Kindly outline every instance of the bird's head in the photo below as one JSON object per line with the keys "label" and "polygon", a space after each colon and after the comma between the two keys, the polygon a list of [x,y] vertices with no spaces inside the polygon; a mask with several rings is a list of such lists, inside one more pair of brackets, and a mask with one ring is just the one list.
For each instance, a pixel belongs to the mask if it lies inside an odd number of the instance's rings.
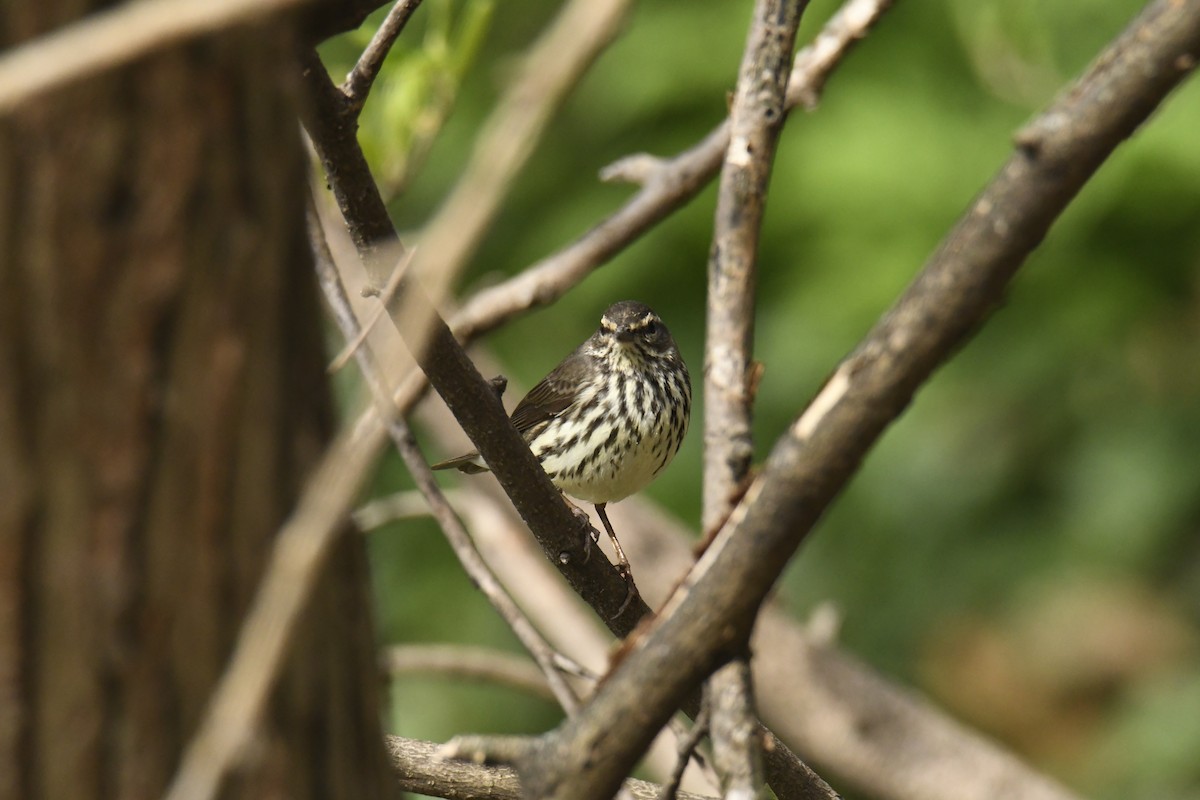
{"label": "bird's head", "polygon": [[617,351],[636,360],[678,357],[677,347],[669,331],[655,312],[644,304],[634,301],[621,301],[610,306],[603,314],[597,336],[609,347],[615,347]]}

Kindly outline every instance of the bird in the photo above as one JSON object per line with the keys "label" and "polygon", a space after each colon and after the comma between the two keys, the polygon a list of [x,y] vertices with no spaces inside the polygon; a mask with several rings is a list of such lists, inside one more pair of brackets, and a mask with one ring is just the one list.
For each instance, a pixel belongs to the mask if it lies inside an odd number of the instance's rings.
{"label": "bird", "polygon": [[[679,450],[688,427],[691,407],[691,383],[687,367],[671,334],[658,315],[644,303],[628,300],[611,304],[603,314],[598,329],[528,392],[509,417],[555,486],[565,494],[593,505],[614,547],[619,570],[631,589],[622,610],[635,592],[630,566],[605,510],[608,503],[617,502],[647,487],[668,465]],[[457,469],[467,474],[488,471],[477,450],[433,465],[432,470]]]}

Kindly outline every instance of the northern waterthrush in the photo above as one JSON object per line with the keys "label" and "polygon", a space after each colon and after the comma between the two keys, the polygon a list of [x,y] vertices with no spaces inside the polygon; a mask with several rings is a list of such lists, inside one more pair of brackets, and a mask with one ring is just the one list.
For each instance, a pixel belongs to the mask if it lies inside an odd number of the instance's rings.
{"label": "northern waterthrush", "polygon": [[[632,584],[629,564],[605,512],[606,503],[618,501],[644,488],[669,464],[681,445],[690,417],[691,388],[688,370],[669,331],[652,309],[636,301],[616,302],[605,311],[598,330],[539,382],[517,405],[510,418],[556,487],[565,493],[593,504],[614,546],[623,576]],[[433,469],[456,468],[468,474],[488,470],[477,451],[434,465]]]}

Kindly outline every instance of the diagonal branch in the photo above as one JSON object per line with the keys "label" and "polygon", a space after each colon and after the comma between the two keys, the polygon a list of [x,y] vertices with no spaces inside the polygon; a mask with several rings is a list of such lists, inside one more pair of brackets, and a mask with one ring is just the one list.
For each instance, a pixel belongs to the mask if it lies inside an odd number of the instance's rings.
{"label": "diagonal branch", "polygon": [[412,15],[421,4],[421,0],[397,0],[339,89],[357,115],[360,112],[392,46],[404,29]]}
{"label": "diagonal branch", "polygon": [[[640,190],[618,210],[563,250],[539,261],[509,280],[477,292],[453,318],[453,327],[460,340],[469,341],[496,328],[528,309],[549,305],[655,225],[700,193],[718,173],[730,141],[730,122],[725,120],[693,147],[665,161],[648,157],[653,166],[639,175]],[[895,0],[848,0],[826,24],[815,40],[796,55],[788,87],[786,109],[790,109],[804,101],[811,107],[833,71],[860,40],[871,30]]]}
{"label": "diagonal branch", "polygon": [[1115,147],[1136,130],[1200,60],[1200,4],[1156,0],[1105,50],[1082,79],[1018,136],[1017,149],[965,214],[902,297],[836,371],[819,394],[774,447],[769,460],[710,547],[664,609],[656,628],[636,641],[589,702],[588,710],[540,739],[538,747],[517,767],[533,796],[579,800],[612,796],[612,775],[626,774],[648,739],[699,681],[735,652],[783,567],[835,496],[844,487],[884,428],[900,415],[920,385],[981,325],[1000,301],[1009,281],[1061,212]]}
{"label": "diagonal branch", "polygon": [[[433,294],[441,294],[449,288],[450,280],[474,253],[513,180],[526,163],[549,120],[596,59],[615,38],[632,0],[576,0],[567,3],[525,56],[518,75],[482,127],[460,180],[421,234],[421,251],[412,267]],[[388,273],[370,278],[381,286]]]}
{"label": "diagonal branch", "polygon": [[0,58],[0,114],[37,95],[57,88],[95,72],[115,67],[186,38],[202,35],[237,24],[262,18],[300,4],[302,0],[136,0],[99,11],[11,50]]}
{"label": "diagonal branch", "polygon": [[[834,643],[828,615],[819,612],[805,623],[797,622],[785,610],[768,604],[757,617],[753,641],[756,692],[763,701],[761,714],[772,730],[847,784],[878,800],[1078,800],[1077,796],[1036,771],[991,740],[950,717],[917,692],[888,680]],[[462,488],[462,509],[482,552],[516,598],[557,648],[602,659],[609,639],[575,616],[574,598],[549,569],[494,486],[476,481]],[[661,603],[693,562],[694,533],[648,499],[635,497],[613,508],[612,523],[631,537],[627,550],[634,563],[648,564],[639,586],[653,607]],[[443,440],[453,424],[431,409],[425,409],[421,422]],[[772,787],[781,798],[785,796],[773,782]],[[805,797],[796,791],[786,796]]]}

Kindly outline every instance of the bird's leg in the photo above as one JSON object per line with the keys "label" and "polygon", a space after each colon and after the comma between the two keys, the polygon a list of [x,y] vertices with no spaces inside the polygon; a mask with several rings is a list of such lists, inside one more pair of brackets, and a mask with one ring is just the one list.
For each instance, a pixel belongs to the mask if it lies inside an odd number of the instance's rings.
{"label": "bird's leg", "polygon": [[638,592],[632,576],[631,567],[607,516],[605,503],[595,504],[595,509],[605,528],[607,533],[613,544],[618,561],[617,567],[628,586],[628,592],[621,606],[616,615],[618,617],[624,612]]}

